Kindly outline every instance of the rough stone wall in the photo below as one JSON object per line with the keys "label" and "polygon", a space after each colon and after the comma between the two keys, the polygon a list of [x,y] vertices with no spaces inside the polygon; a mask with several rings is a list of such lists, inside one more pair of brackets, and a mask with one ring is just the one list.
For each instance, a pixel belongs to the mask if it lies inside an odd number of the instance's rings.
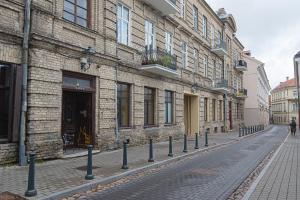
{"label": "rough stone wall", "polygon": [[3,165],[17,162],[18,154],[18,144],[12,143],[9,143],[5,144],[0,144],[0,166]]}

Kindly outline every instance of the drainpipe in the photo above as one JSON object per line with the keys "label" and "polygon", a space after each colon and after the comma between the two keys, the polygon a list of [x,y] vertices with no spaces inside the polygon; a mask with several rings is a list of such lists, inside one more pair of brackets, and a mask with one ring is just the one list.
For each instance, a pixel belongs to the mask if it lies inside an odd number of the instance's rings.
{"label": "drainpipe", "polygon": [[116,65],[115,68],[115,117],[116,121],[115,126],[116,126],[115,131],[115,142],[119,145],[120,140],[119,135],[120,137],[119,131],[118,116],[117,96],[117,88],[118,80],[117,82],[118,69],[118,65]]}
{"label": "drainpipe", "polygon": [[23,0],[25,1],[24,14],[24,23],[22,51],[22,69],[23,73],[22,82],[22,98],[21,115],[19,131],[19,165],[22,166],[26,165],[25,144],[26,123],[27,107],[27,81],[28,67],[29,45],[29,40],[30,28],[31,4],[31,0]]}

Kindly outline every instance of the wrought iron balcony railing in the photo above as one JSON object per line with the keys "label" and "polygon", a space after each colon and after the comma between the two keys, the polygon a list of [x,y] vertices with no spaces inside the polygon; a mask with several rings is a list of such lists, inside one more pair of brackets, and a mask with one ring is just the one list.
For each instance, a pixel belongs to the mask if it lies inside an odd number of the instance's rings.
{"label": "wrought iron balcony railing", "polygon": [[228,88],[228,80],[224,79],[219,79],[221,80],[217,80],[214,85],[214,88]]}
{"label": "wrought iron balcony railing", "polygon": [[147,50],[143,53],[142,58],[142,65],[148,65],[155,64],[160,65],[166,68],[174,70],[177,70],[177,57],[174,55],[172,55],[163,50],[159,49],[155,49],[157,50]]}
{"label": "wrought iron balcony railing", "polygon": [[237,91],[236,96],[239,97],[247,97],[247,89],[241,89]]}

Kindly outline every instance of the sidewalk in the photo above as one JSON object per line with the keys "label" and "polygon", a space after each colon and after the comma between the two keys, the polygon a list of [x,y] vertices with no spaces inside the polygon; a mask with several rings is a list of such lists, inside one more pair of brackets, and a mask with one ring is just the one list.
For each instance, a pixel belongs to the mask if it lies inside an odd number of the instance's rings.
{"label": "sidewalk", "polygon": [[300,199],[300,135],[300,131],[294,136],[289,135],[286,141],[282,145],[278,152],[274,157],[269,166],[267,164],[265,174],[262,170],[263,175],[259,181],[260,176],[258,178],[259,182],[255,186],[255,182],[246,195],[244,199],[257,200],[273,200],[280,199],[295,200]]}
{"label": "sidewalk", "polygon": [[[37,196],[30,199],[42,199],[56,192],[65,190],[88,183],[84,178],[86,174],[86,170],[87,156],[75,158],[64,160],[63,159],[36,164],[36,187],[38,194]],[[95,179],[99,180],[126,172],[126,170],[121,170],[122,160],[122,149],[114,151],[101,153],[93,155],[93,172],[95,176]],[[0,193],[6,191],[23,196],[27,188],[28,167],[10,166],[12,167],[0,167]],[[136,147],[130,147],[128,150],[128,165],[130,170],[149,165],[148,161],[148,145]],[[230,133],[209,134],[209,147],[235,141],[239,139],[237,131]],[[154,143],[154,158],[156,162],[169,159],[168,155],[168,142]],[[173,141],[173,151],[174,157],[184,155],[183,151],[183,140]],[[194,152],[194,147],[195,143],[194,138],[188,138],[188,147],[189,153]],[[200,149],[205,149],[203,136],[199,138],[199,145]]]}

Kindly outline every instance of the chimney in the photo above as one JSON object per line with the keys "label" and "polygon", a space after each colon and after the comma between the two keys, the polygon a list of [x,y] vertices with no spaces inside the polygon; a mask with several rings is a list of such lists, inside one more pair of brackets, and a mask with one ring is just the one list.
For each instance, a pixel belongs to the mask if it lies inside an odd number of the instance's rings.
{"label": "chimney", "polygon": [[289,76],[287,76],[286,79],[287,82],[289,80]]}
{"label": "chimney", "polygon": [[244,54],[248,56],[251,56],[251,51],[249,50],[245,51],[244,50]]}

